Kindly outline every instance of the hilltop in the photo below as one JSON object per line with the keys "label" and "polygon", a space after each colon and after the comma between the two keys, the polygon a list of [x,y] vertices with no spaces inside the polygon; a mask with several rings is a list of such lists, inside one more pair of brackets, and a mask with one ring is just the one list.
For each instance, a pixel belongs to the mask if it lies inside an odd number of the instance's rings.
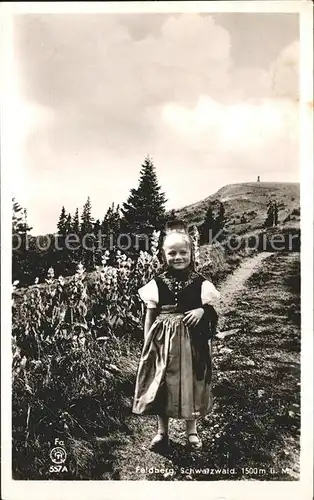
{"label": "hilltop", "polygon": [[256,182],[252,183],[242,183],[226,185],[220,189],[215,193],[200,201],[182,208],[175,211],[177,217],[182,218],[189,224],[193,224],[200,225],[203,221],[209,203],[212,203],[213,209],[218,208],[219,202],[223,202],[225,209],[226,223],[226,227],[232,227],[232,231],[238,234],[242,234],[262,228],[266,215],[268,202],[272,199],[277,201],[279,209],[279,225],[287,227],[299,227],[300,223],[300,187],[299,183],[281,183]]}

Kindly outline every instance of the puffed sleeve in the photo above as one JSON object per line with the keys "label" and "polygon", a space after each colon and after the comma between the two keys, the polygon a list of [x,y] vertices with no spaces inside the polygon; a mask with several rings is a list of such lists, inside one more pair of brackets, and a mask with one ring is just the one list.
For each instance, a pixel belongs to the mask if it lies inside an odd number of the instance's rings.
{"label": "puffed sleeve", "polygon": [[145,304],[146,304],[147,308],[154,308],[157,306],[159,299],[158,289],[156,281],[153,279],[150,281],[138,290],[138,294]]}
{"label": "puffed sleeve", "polygon": [[220,297],[220,293],[215,287],[212,282],[208,281],[209,280],[204,280],[202,284],[201,292],[201,296],[202,304],[215,304]]}

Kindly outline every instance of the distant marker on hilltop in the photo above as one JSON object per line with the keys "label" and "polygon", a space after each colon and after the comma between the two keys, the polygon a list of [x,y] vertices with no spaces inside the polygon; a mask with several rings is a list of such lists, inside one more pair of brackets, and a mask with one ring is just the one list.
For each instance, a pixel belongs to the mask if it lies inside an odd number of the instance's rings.
{"label": "distant marker on hilltop", "polygon": [[257,177],[257,182],[260,182],[260,176]]}

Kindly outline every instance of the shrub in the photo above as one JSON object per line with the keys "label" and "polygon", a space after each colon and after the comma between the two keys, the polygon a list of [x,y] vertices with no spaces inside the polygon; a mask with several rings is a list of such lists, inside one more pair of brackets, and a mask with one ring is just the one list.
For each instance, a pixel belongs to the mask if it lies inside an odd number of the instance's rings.
{"label": "shrub", "polygon": [[291,212],[291,215],[300,216],[300,208],[297,208],[295,209]]}
{"label": "shrub", "polygon": [[[54,270],[50,268],[44,286],[37,283],[22,294],[17,293],[15,282],[13,288],[12,315],[12,382],[13,398],[12,402],[13,420],[13,472],[16,479],[37,479],[49,477],[49,447],[55,436],[62,437],[73,444],[94,434],[109,434],[123,426],[126,415],[130,413],[130,399],[137,368],[131,359],[130,352],[140,354],[140,344],[135,338],[142,334],[142,308],[136,290],[150,278],[159,266],[156,256],[157,247],[155,238],[151,255],[143,251],[135,262],[118,252],[116,267],[107,266],[108,254],[104,255],[103,262],[92,275],[87,275],[82,265],[78,266],[75,276],[66,280],[61,276],[55,279]],[[84,476],[84,470],[76,472],[75,477]]]}

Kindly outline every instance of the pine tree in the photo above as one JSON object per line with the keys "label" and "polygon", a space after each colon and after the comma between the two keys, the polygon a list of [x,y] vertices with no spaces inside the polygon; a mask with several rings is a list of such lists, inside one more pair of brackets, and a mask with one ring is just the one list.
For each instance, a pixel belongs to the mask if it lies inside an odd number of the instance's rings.
{"label": "pine tree", "polygon": [[109,246],[109,241],[116,241],[119,234],[124,232],[128,230],[124,226],[120,211],[120,205],[115,206],[113,202],[112,205],[108,209],[106,213],[100,226],[102,237],[102,241],[105,246]]}
{"label": "pine tree", "polygon": [[92,211],[91,203],[89,195],[84,206],[83,205],[83,209],[81,217],[81,233],[84,235],[90,233],[92,233],[94,220],[91,214],[91,209]]}
{"label": "pine tree", "polygon": [[270,227],[274,225],[274,208],[272,200],[270,200],[268,204],[267,211],[267,215],[264,223],[264,227]]}
{"label": "pine tree", "polygon": [[28,225],[28,217],[27,210],[28,209],[24,208],[24,225],[23,229],[25,232],[25,234],[33,228],[29,226]]}
{"label": "pine tree", "polygon": [[81,258],[86,269],[91,270],[93,269],[95,261],[95,237],[93,233],[94,224],[94,220],[91,214],[92,209],[89,195],[83,208],[81,218],[81,228],[80,232],[82,239],[82,244],[80,252]]}
{"label": "pine tree", "polygon": [[27,210],[22,208],[16,200],[14,196],[12,199],[12,234],[26,235],[28,230],[29,231],[34,228],[28,226],[27,221]]}
{"label": "pine tree", "polygon": [[65,208],[63,205],[61,212],[60,217],[59,215],[59,220],[57,224],[58,233],[63,236],[66,234],[66,223],[67,217],[65,209]]}
{"label": "pine tree", "polygon": [[120,208],[119,204],[115,207],[113,202],[111,209],[111,214],[110,229],[113,234],[116,235],[119,233],[121,226],[121,219]]}
{"label": "pine tree", "polygon": [[109,208],[106,213],[101,224],[101,229],[103,234],[106,235],[109,233],[109,222],[111,218],[111,208]]}
{"label": "pine tree", "polygon": [[23,217],[20,213],[23,209],[15,199],[13,196],[12,201],[12,234],[18,234],[21,230],[21,225],[23,218]]}
{"label": "pine tree", "polygon": [[[79,241],[77,238],[75,242],[71,241],[71,248],[66,257],[64,257],[69,263],[71,270],[77,267],[77,265],[82,259],[83,252],[82,251],[82,247],[78,245]],[[71,233],[76,236],[80,238],[80,227],[79,212],[77,207],[75,213],[71,220],[71,228],[68,232],[68,234]],[[72,246],[73,242],[75,244]]]}
{"label": "pine tree", "polygon": [[93,229],[94,234],[97,235],[98,233],[101,229],[101,224],[99,219],[97,219],[94,224]]}
{"label": "pine tree", "polygon": [[101,228],[101,224],[99,219],[98,219],[94,222],[93,229],[93,233],[96,239],[95,241],[99,241],[100,243],[102,242],[100,238],[101,238],[102,234]]}
{"label": "pine tree", "polygon": [[201,225],[199,229],[200,237],[200,244],[205,244],[209,243],[211,239],[210,236],[212,237],[214,236],[215,228],[215,220],[211,204],[209,204],[205,216],[204,221]]}
{"label": "pine tree", "polygon": [[165,194],[161,192],[161,188],[158,183],[156,172],[152,160],[148,157],[146,157],[140,172],[139,184],[137,189],[131,189],[127,202],[123,204],[122,212],[127,226],[131,231],[138,232],[149,233],[154,229],[159,229],[165,223],[165,202],[166,204]]}
{"label": "pine tree", "polygon": [[102,227],[103,231],[107,234],[113,232],[113,226],[114,214],[114,210],[112,206],[110,207],[109,207],[105,215],[103,220]]}
{"label": "pine tree", "polygon": [[274,219],[273,223],[276,227],[278,224],[278,205],[276,200],[274,203]]}
{"label": "pine tree", "polygon": [[225,210],[224,206],[222,202],[220,202],[218,216],[216,220],[216,230],[220,230],[224,227],[225,221]]}
{"label": "pine tree", "polygon": [[104,240],[104,236],[102,233],[101,227],[101,223],[99,219],[98,219],[94,222],[93,227],[93,232],[95,239],[95,246],[94,257],[95,263],[100,264],[103,248]]}
{"label": "pine tree", "polygon": [[70,213],[68,213],[66,217],[65,226],[65,234],[67,234],[71,233],[72,229],[72,217]]}
{"label": "pine tree", "polygon": [[26,242],[28,237],[27,232],[33,228],[27,225],[27,210],[22,208],[13,196],[12,201],[12,276],[13,280],[18,280],[25,283],[25,280],[29,279],[29,276],[32,271],[29,265],[29,259],[30,253],[26,245]]}
{"label": "pine tree", "polygon": [[80,230],[80,228],[79,213],[78,208],[76,208],[75,214],[73,220],[72,226],[72,230],[74,234],[79,234]]}

